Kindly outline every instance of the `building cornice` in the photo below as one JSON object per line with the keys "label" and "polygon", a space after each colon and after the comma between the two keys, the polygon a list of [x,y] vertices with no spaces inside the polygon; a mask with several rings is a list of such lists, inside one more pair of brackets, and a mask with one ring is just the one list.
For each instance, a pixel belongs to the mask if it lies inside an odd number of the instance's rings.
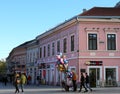
{"label": "building cornice", "polygon": [[78,16],[77,19],[79,22],[111,22],[120,23],[120,16]]}
{"label": "building cornice", "polygon": [[49,30],[38,36],[35,38],[38,40],[52,33],[54,33],[54,32],[66,27],[76,22],[77,22],[77,16],[76,16],[72,18],[68,20],[67,20],[64,22],[60,24]]}
{"label": "building cornice", "polygon": [[95,19],[120,19],[120,16],[77,16],[78,19],[84,18],[87,19],[92,19],[90,18]]}
{"label": "building cornice", "polygon": [[64,22],[58,25],[51,29],[36,37],[37,41],[38,40],[42,38],[45,37],[50,34],[54,33],[54,32],[66,27],[74,23],[79,22],[113,22],[120,23],[120,16],[76,16],[72,18],[68,20],[67,20]]}

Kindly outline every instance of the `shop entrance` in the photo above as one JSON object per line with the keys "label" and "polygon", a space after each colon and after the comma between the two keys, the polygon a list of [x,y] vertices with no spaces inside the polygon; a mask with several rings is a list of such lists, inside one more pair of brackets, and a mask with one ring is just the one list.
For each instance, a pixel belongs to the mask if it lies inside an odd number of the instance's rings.
{"label": "shop entrance", "polygon": [[89,70],[90,82],[91,87],[94,87],[99,86],[100,76],[100,68],[90,68]]}

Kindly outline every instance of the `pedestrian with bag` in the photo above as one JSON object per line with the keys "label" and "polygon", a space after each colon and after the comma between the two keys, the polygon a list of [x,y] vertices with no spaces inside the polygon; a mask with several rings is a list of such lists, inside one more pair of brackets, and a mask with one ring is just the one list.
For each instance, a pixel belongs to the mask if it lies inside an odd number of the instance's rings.
{"label": "pedestrian with bag", "polygon": [[16,91],[15,89],[15,94],[19,94],[19,89],[20,79],[20,75],[17,73],[14,78],[14,83],[15,87]]}

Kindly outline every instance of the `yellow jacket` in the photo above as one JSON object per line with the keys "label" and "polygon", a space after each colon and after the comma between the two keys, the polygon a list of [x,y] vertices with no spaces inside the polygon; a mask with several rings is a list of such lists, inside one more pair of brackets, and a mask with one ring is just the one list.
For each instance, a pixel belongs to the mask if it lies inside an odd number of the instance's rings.
{"label": "yellow jacket", "polygon": [[27,81],[26,77],[23,73],[21,76],[21,84],[25,84]]}

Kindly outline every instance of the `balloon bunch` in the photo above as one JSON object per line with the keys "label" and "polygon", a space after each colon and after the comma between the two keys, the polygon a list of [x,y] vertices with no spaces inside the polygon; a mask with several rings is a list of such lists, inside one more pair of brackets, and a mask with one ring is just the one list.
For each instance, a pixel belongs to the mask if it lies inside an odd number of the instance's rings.
{"label": "balloon bunch", "polygon": [[61,53],[57,55],[56,54],[57,60],[56,64],[59,71],[64,72],[68,69],[68,59],[67,61],[66,56]]}
{"label": "balloon bunch", "polygon": [[69,71],[67,73],[66,71],[67,77],[68,78],[72,78],[73,77],[73,73]]}

